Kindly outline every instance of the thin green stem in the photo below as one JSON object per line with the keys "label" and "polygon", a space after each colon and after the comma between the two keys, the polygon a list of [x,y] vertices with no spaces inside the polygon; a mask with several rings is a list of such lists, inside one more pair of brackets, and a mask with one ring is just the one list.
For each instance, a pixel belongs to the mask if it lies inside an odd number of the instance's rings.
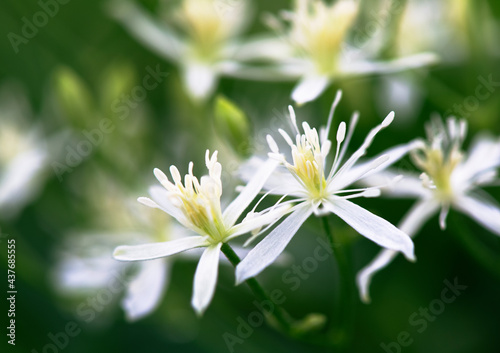
{"label": "thin green stem", "polygon": [[331,230],[327,217],[322,217],[322,221],[325,232],[328,239],[334,256],[338,266],[339,278],[338,283],[340,287],[340,295],[337,301],[337,306],[335,309],[335,315],[339,317],[336,325],[332,325],[329,332],[332,342],[340,349],[346,349],[352,340],[352,334],[354,326],[355,306],[356,304],[354,292],[354,283],[350,280],[353,278],[349,259],[347,255],[346,250],[342,242],[335,238]]}
{"label": "thin green stem", "polygon": [[[267,301],[274,304],[274,307],[265,306],[263,305],[268,315],[274,319],[280,326],[285,333],[290,334],[292,330],[291,329],[291,324],[285,313],[282,308],[276,305],[255,278],[251,278],[245,281],[245,282],[250,288],[253,293],[257,299],[262,302]],[[240,258],[228,244],[224,243],[221,248],[221,250],[235,268],[240,262]]]}

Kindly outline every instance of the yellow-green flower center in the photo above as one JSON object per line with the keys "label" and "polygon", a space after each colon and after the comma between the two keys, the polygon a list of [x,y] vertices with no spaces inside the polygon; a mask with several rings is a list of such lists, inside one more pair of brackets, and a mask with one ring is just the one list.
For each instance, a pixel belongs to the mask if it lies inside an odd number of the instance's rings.
{"label": "yellow-green flower center", "polygon": [[331,5],[327,5],[321,1],[301,0],[297,0],[295,12],[291,18],[292,23],[291,40],[313,63],[317,72],[323,74],[330,74],[335,73],[337,66],[344,39],[355,18],[357,11],[357,5],[353,1],[345,0],[338,1]]}

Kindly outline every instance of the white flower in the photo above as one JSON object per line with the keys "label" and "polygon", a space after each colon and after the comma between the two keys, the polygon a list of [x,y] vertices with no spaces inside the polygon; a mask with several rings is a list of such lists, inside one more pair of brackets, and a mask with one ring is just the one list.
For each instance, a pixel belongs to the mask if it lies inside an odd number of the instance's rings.
{"label": "white flower", "polygon": [[222,212],[220,200],[222,192],[221,177],[222,167],[217,161],[217,151],[210,157],[208,150],[206,156],[206,164],[209,174],[202,177],[199,181],[193,174],[193,163],[189,163],[189,173],[185,176],[183,185],[178,169],[171,165],[170,170],[174,183],[170,182],[165,174],[158,169],[153,172],[163,187],[154,186],[149,189],[152,199],[146,198],[139,198],[140,202],[150,207],[161,209],[173,217],[186,228],[191,235],[177,240],[133,246],[119,246],[114,253],[114,257],[119,260],[126,261],[151,260],[165,257],[188,250],[202,247],[206,248],[202,254],[195,274],[192,301],[193,308],[200,314],[207,308],[213,296],[217,279],[219,256],[222,244],[236,237],[261,228],[278,220],[289,208],[285,206],[278,206],[259,213],[252,212],[239,223],[237,221],[242,213],[260,191],[265,181],[274,169],[275,164],[272,160],[265,164],[259,169],[255,178],[248,183],[238,196]]}
{"label": "white flower", "polygon": [[167,59],[177,64],[181,68],[183,81],[186,90],[195,100],[203,100],[210,96],[217,84],[219,75],[237,75],[242,62],[253,59],[258,52],[267,51],[266,38],[259,38],[243,42],[239,37],[249,22],[251,13],[250,2],[246,0],[233,1],[227,4],[224,0],[183,0],[169,23],[160,23],[130,1],[115,1],[111,9],[112,15],[122,23],[130,33],[145,45]]}
{"label": "white flower", "polygon": [[27,103],[21,95],[12,94],[12,88],[5,86],[2,90],[2,95],[0,103],[0,218],[7,218],[15,216],[20,209],[33,198],[45,179],[44,173],[47,169],[48,151],[46,143],[41,137],[37,128],[29,127],[25,117],[30,114],[27,110]]}
{"label": "white flower", "polygon": [[[449,118],[445,127],[440,119],[434,119],[428,127],[428,136],[429,142],[416,150],[412,155],[415,165],[423,171],[421,176],[404,172],[402,180],[386,189],[388,196],[417,198],[417,202],[401,221],[400,228],[412,237],[416,235],[426,221],[439,212],[439,224],[443,230],[446,226],[446,217],[451,207],[471,217],[487,229],[500,236],[500,207],[482,193],[477,187],[491,184],[497,180],[496,168],[500,167],[500,140],[487,137],[480,137],[473,144],[467,156],[462,152],[461,147],[466,134],[467,125],[464,120],[458,121],[454,118]],[[357,282],[363,301],[369,301],[369,287],[372,277],[375,273],[389,264],[397,254],[390,250],[383,250],[372,262],[358,273]],[[395,175],[395,171],[387,170],[368,177],[361,181],[367,185],[378,185],[391,178]],[[396,174],[402,174],[399,170]]]}
{"label": "white flower", "polygon": [[293,163],[288,162],[283,154],[281,154],[274,139],[268,134],[268,141],[271,151],[269,157],[280,162],[282,166],[269,180],[265,187],[271,194],[288,195],[295,197],[291,202],[297,203],[291,214],[253,249],[236,268],[237,282],[240,282],[259,273],[277,258],[306,219],[313,213],[320,215],[334,213],[342,219],[362,235],[382,246],[394,250],[403,252],[407,258],[413,259],[413,244],[410,238],[387,221],[353,203],[349,199],[360,197],[375,197],[381,192],[377,188],[357,189],[348,189],[347,187],[362,177],[374,172],[378,168],[384,168],[407,153],[413,147],[413,143],[393,148],[383,155],[361,165],[355,163],[364,155],[377,133],[391,123],[394,116],[392,112],[385,118],[382,124],[371,130],[360,148],[355,152],[341,165],[359,115],[354,114],[346,137],[346,124],[341,122],[337,131],[337,143],[334,161],[328,173],[326,159],[329,153],[331,145],[328,135],[332,121],[334,110],[340,99],[341,95],[339,91],[333,104],[326,129],[322,129],[319,134],[304,121],[303,125],[304,134],[299,131],[293,109],[290,106],[290,116],[296,135],[294,140],[283,130],[278,130],[291,149]]}
{"label": "white flower", "polygon": [[[279,71],[283,78],[301,78],[299,82],[292,92],[292,99],[300,104],[314,100],[323,92],[332,81],[341,77],[379,73],[385,73],[423,66],[436,61],[435,55],[428,53],[424,53],[382,62],[370,60],[376,53],[371,53],[372,49],[365,46],[358,48],[349,45],[346,40],[347,34],[353,25],[358,12],[358,2],[351,0],[339,0],[330,5],[318,0],[296,0],[294,11],[283,11],[282,18],[291,25],[287,28],[278,18],[268,17],[268,22],[279,33],[284,36],[283,41],[289,46],[288,50],[283,50],[283,44],[275,46],[277,51],[282,52]],[[279,53],[273,55],[279,58]]]}

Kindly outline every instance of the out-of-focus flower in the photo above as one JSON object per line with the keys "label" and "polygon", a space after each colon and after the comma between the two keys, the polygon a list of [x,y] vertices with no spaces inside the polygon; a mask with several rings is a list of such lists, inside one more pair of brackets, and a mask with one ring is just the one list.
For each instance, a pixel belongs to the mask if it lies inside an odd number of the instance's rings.
{"label": "out-of-focus flower", "polygon": [[[294,11],[283,11],[281,15],[283,21],[275,17],[269,16],[268,23],[282,36],[282,40],[288,46],[288,50],[282,50],[283,43],[275,48],[282,53],[279,64],[279,72],[283,78],[300,78],[300,82],[296,86],[292,93],[292,99],[300,104],[314,100],[324,91],[331,82],[341,77],[393,72],[428,65],[436,60],[435,54],[425,53],[399,58],[389,61],[376,61],[372,59],[376,54],[367,46],[357,48],[348,44],[347,35],[353,26],[358,10],[358,2],[351,0],[339,0],[330,5],[318,0],[296,0]],[[291,26],[286,26],[282,21],[289,22]],[[274,56],[279,58],[279,53]]]}
{"label": "out-of-focus flower", "polygon": [[[432,216],[439,213],[439,224],[443,230],[446,226],[446,218],[450,209],[453,208],[471,217],[487,229],[500,236],[500,207],[480,191],[479,187],[494,183],[497,179],[497,169],[500,165],[500,140],[484,136],[480,137],[473,143],[468,155],[463,152],[461,147],[466,134],[467,125],[464,120],[448,119],[446,127],[438,117],[428,125],[428,143],[414,151],[412,155],[415,165],[424,172],[419,176],[414,174],[397,172],[397,174],[403,174],[403,179],[384,190],[388,196],[417,198],[418,200],[401,222],[400,229],[413,237]],[[364,301],[369,301],[369,286],[373,275],[392,261],[397,253],[390,250],[383,250],[372,262],[359,272],[357,281],[361,296]],[[396,171],[386,170],[370,176],[361,181],[366,185],[378,185],[394,177]]]}
{"label": "out-of-focus flower", "polygon": [[275,163],[270,161],[261,167],[255,178],[248,183],[237,197],[222,212],[220,199],[222,194],[221,176],[222,170],[221,164],[217,162],[217,151],[211,157],[207,149],[206,158],[206,164],[209,174],[204,176],[199,180],[193,175],[193,163],[189,163],[189,173],[185,176],[183,185],[178,169],[171,165],[170,170],[174,183],[170,182],[165,174],[158,169],[153,172],[163,187],[154,186],[149,189],[152,199],[146,198],[139,198],[140,202],[150,207],[159,208],[173,217],[184,226],[189,236],[176,240],[131,246],[118,246],[113,255],[116,259],[124,261],[132,261],[149,260],[167,257],[188,250],[201,247],[206,248],[202,254],[195,273],[192,305],[198,314],[202,314],[209,304],[213,296],[217,279],[220,250],[223,244],[236,237],[259,229],[266,225],[274,223],[289,210],[288,206],[279,206],[257,213],[252,211],[238,224],[238,219],[259,192],[267,178],[273,172]]}
{"label": "out-of-focus flower", "polygon": [[255,58],[257,52],[265,51],[265,41],[260,45],[260,39],[244,42],[239,38],[249,21],[251,12],[250,1],[242,0],[225,4],[223,0],[183,0],[171,18],[169,23],[158,21],[130,1],[117,1],[113,2],[110,10],[113,16],[123,24],[132,35],[155,52],[178,65],[181,69],[184,86],[189,95],[196,100],[203,100],[210,96],[217,84],[219,75],[235,75],[244,61]]}
{"label": "out-of-focus flower", "polygon": [[341,96],[339,91],[333,104],[326,128],[321,129],[319,133],[305,122],[302,125],[304,133],[299,130],[293,109],[290,105],[290,117],[294,129],[295,139],[291,138],[284,130],[278,130],[291,149],[292,163],[288,162],[284,155],[280,153],[277,142],[268,134],[268,141],[271,151],[268,156],[282,165],[268,180],[265,186],[269,193],[295,197],[291,202],[296,203],[291,214],[256,246],[249,253],[237,267],[237,282],[241,282],[256,275],[273,262],[284,249],[296,232],[311,214],[322,215],[333,213],[342,219],[362,235],[382,246],[393,250],[403,252],[408,259],[414,259],[413,244],[410,237],[382,218],[349,201],[349,199],[360,197],[377,197],[380,193],[379,186],[362,189],[348,189],[349,186],[364,176],[386,167],[403,156],[414,146],[414,142],[392,148],[381,155],[360,165],[356,165],[358,161],[366,152],[377,134],[391,123],[395,113],[390,113],[381,124],[370,131],[362,145],[342,164],[350,140],[358,118],[357,114],[353,115],[347,136],[345,122],[340,122],[336,137],[337,143],[334,161],[329,172],[326,165],[326,160],[332,144],[328,137],[335,109]]}
{"label": "out-of-focus flower", "polygon": [[35,195],[45,181],[48,162],[48,147],[46,141],[42,138],[39,127],[29,126],[26,117],[31,115],[28,103],[23,97],[10,87],[4,86],[1,93],[0,102],[0,218],[9,218],[15,216]]}

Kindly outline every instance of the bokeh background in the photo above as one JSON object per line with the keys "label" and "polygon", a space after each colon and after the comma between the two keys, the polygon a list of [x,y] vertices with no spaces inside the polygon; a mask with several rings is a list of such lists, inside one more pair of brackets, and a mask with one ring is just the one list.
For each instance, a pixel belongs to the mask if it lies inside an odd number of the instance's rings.
{"label": "bokeh background", "polygon": [[[34,1],[3,0],[0,6],[0,85],[2,97],[3,114],[18,114],[30,128],[36,128],[49,147],[48,168],[37,177],[43,181],[28,203],[12,217],[2,217],[0,245],[2,296],[7,296],[7,239],[16,238],[17,259],[16,346],[6,344],[7,307],[5,298],[1,301],[2,352],[41,352],[50,341],[49,333],[63,332],[68,322],[75,322],[81,331],[60,351],[73,352],[228,352],[223,333],[237,334],[238,317],[245,319],[255,310],[251,293],[244,285],[234,287],[234,270],[229,266],[221,266],[215,298],[203,318],[197,318],[190,305],[195,261],[175,261],[172,269],[169,287],[158,309],[140,321],[128,322],[120,305],[123,293],[117,293],[91,320],[77,312],[80,305],[99,294],[99,288],[69,290],[62,285],[61,272],[73,256],[92,256],[121,243],[120,232],[126,244],[132,234],[159,231],[147,220],[136,221],[135,198],[146,195],[148,186],[154,182],[153,167],[165,170],[173,163],[186,173],[188,161],[194,161],[196,174],[204,173],[203,160],[205,149],[218,149],[221,160],[229,165],[224,195],[231,196],[238,179],[233,175],[235,160],[243,158],[237,144],[214,121],[214,98],[202,103],[193,103],[182,88],[178,68],[131,37],[110,15],[108,2],[72,0],[60,6],[59,12],[15,53],[7,34],[20,32],[24,17],[31,18],[41,7]],[[447,231],[440,231],[436,217],[426,224],[415,240],[417,263],[409,263],[401,257],[374,278],[371,304],[362,304],[355,291],[353,337],[349,352],[384,352],[380,344],[396,341],[402,331],[408,331],[413,341],[403,352],[499,352],[500,343],[500,238],[452,210]],[[454,106],[475,95],[482,78],[500,82],[500,3],[493,0],[468,1],[466,15],[451,28],[451,41],[463,40],[461,52],[431,67],[396,74],[339,80],[318,99],[297,109],[299,120],[306,120],[313,126],[324,124],[336,89],[344,90],[335,121],[346,120],[354,110],[359,110],[362,117],[350,147],[358,146],[368,131],[393,109],[397,120],[378,136],[369,153],[376,153],[388,147],[425,134],[424,124],[432,114],[458,114]],[[294,290],[282,280],[283,272],[312,254],[323,232],[320,220],[311,218],[287,248],[292,264],[270,268],[258,277],[267,289],[281,289],[286,297],[284,308],[297,319],[313,312],[330,316],[340,291],[335,260],[325,260]],[[286,124],[286,109],[294,82],[260,82],[222,77],[217,91],[239,106],[248,120],[248,142],[254,152],[263,155],[267,148],[263,138],[270,128]],[[295,342],[264,324],[254,329],[250,336],[234,346],[236,352],[327,352],[329,348]],[[496,85],[487,99],[478,100],[463,111],[469,125],[469,137],[481,131],[500,134],[500,93]],[[371,260],[379,249],[332,215],[330,220],[335,233],[344,241],[354,274]],[[468,287],[419,333],[408,318],[440,297],[446,280],[455,280]],[[102,141],[61,175],[55,171],[52,162],[64,163],[70,149],[86,138],[84,133],[97,128],[104,117],[113,120],[113,132],[103,134]],[[169,75],[121,117],[112,108],[115,101],[141,83],[149,69],[158,67]],[[376,200],[361,200],[360,204],[396,224],[413,202],[409,200]],[[263,13],[291,7],[291,1],[258,1],[253,2],[252,24],[247,33],[258,33],[268,30],[261,19]],[[137,1],[153,14],[164,8],[175,7],[176,1]],[[361,32],[381,1],[366,1],[366,12],[356,28]],[[112,271],[108,262],[81,280],[91,281]],[[426,29],[441,41],[433,18],[421,19]],[[407,159],[397,165],[404,170],[413,168]],[[499,201],[498,187],[486,190]],[[118,235],[118,239],[108,239],[106,233]],[[431,51],[451,44],[439,43]],[[161,212],[151,217],[162,218]]]}

